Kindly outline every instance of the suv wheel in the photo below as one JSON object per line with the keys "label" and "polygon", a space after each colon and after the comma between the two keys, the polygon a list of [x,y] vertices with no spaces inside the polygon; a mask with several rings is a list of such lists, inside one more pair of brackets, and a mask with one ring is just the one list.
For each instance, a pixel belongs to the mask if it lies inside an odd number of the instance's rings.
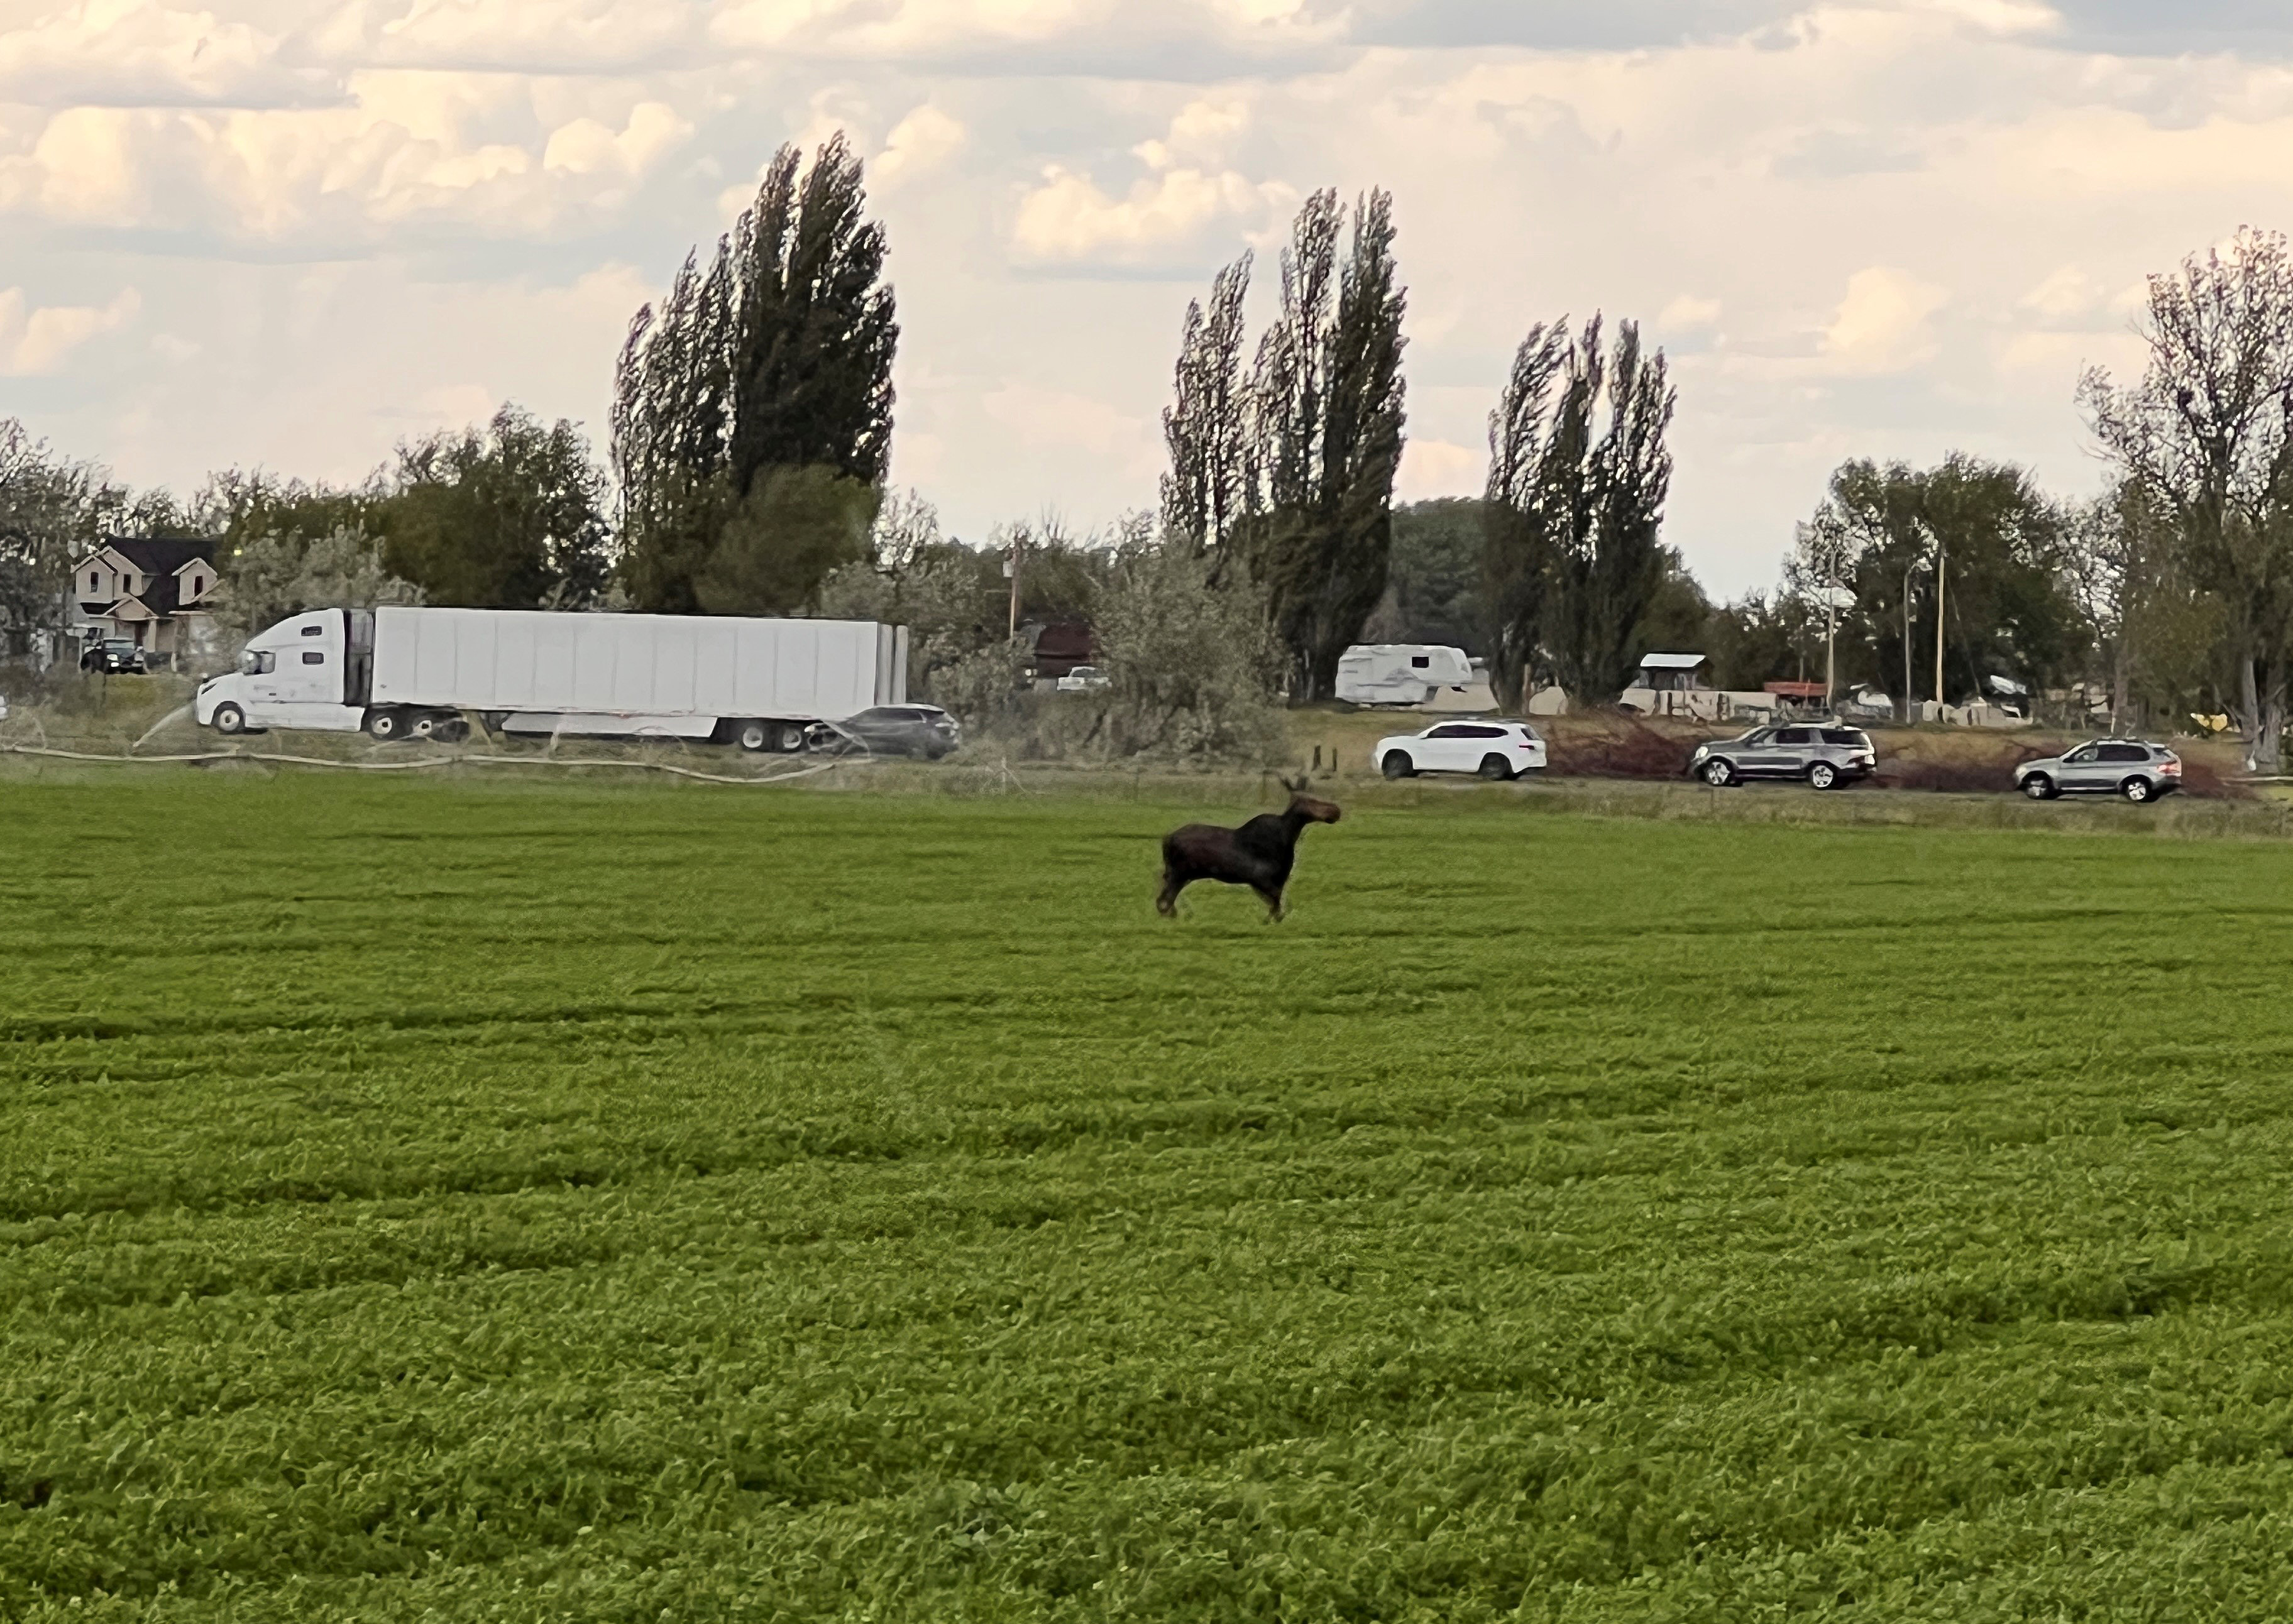
{"label": "suv wheel", "polygon": [[1833,789],[1838,782],[1837,770],[1829,763],[1819,761],[1809,767],[1808,780],[1811,787],[1819,792]]}
{"label": "suv wheel", "polygon": [[1492,754],[1484,757],[1478,769],[1479,776],[1485,780],[1495,781],[1509,780],[1513,775],[1511,767],[1503,756]]}
{"label": "suv wheel", "polygon": [[2137,776],[2130,778],[2121,785],[2121,792],[2128,802],[2138,804],[2146,803],[2154,797],[2152,787],[2147,780]]}
{"label": "suv wheel", "polygon": [[1702,772],[1703,780],[1713,788],[1727,788],[1737,782],[1737,773],[1731,763],[1722,758],[1714,758],[1707,763]]}
{"label": "suv wheel", "polygon": [[2056,791],[2054,783],[2046,773],[2031,773],[2022,784],[2022,793],[2032,801],[2047,801],[2054,797]]}
{"label": "suv wheel", "polygon": [[1387,753],[1380,765],[1384,777],[1389,780],[1398,780],[1414,776],[1414,769],[1411,758],[1404,752],[1398,750]]}

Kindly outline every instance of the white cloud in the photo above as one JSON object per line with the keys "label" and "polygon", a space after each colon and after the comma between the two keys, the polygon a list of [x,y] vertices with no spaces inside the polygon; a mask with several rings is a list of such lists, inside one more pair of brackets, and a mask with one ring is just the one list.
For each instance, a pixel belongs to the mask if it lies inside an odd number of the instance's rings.
{"label": "white cloud", "polygon": [[1666,331],[1694,332],[1712,328],[1719,320],[1723,308],[1718,300],[1681,294],[1670,301],[1659,313],[1657,325]]}
{"label": "white cloud", "polygon": [[1071,264],[1099,260],[1120,263],[1148,259],[1194,243],[1215,227],[1254,227],[1291,198],[1290,188],[1256,181],[1222,163],[1226,153],[1250,127],[1249,108],[1236,98],[1192,101],[1171,119],[1165,137],[1139,143],[1133,151],[1147,169],[1119,199],[1103,190],[1090,174],[1054,164],[1044,168],[1042,183],[1025,196],[1017,216],[1012,238],[1022,256],[1032,262]]}
{"label": "white cloud", "polygon": [[876,184],[895,184],[930,173],[956,154],[964,146],[968,133],[963,124],[928,101],[914,109],[893,127],[870,174]]}
{"label": "white cloud", "polygon": [[1396,484],[1397,497],[1405,501],[1479,494],[1487,475],[1487,456],[1483,450],[1436,440],[1414,438],[1406,442]]}
{"label": "white cloud", "polygon": [[141,297],[134,287],[124,289],[104,306],[31,306],[22,287],[0,288],[0,376],[24,376],[54,374],[70,353],[92,339],[127,326],[141,308]]}
{"label": "white cloud", "polygon": [[1883,375],[1905,371],[1933,357],[1936,344],[1928,320],[1949,302],[1949,292],[1899,268],[1875,266],[1856,271],[1823,336],[1823,352],[1834,368],[1850,375]]}
{"label": "white cloud", "polygon": [[585,117],[570,121],[551,133],[543,153],[544,168],[583,174],[609,171],[631,176],[641,174],[668,152],[684,143],[693,134],[693,125],[668,106],[658,101],[642,101],[631,109],[626,127],[617,132],[594,118]]}
{"label": "white cloud", "polygon": [[272,106],[331,99],[338,88],[333,74],[282,60],[282,37],[243,20],[218,16],[214,11],[142,0],[19,0],[0,35],[0,101],[42,107],[184,105]]}

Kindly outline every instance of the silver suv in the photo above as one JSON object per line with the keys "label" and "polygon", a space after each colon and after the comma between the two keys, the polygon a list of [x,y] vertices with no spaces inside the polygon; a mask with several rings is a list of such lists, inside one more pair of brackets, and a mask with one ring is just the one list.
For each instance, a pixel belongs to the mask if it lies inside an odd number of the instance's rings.
{"label": "silver suv", "polygon": [[2182,788],[2183,765],[2177,755],[2164,747],[2134,739],[2097,739],[2056,757],[2026,762],[2015,770],[2016,788],[2033,800],[2048,800],[2065,794],[2120,794],[2132,803],[2145,803]]}
{"label": "silver suv", "polygon": [[1713,741],[1698,746],[1689,764],[1689,773],[1718,788],[1752,779],[1789,779],[1803,780],[1820,791],[1872,775],[1876,764],[1874,744],[1862,730],[1830,722],[1760,726],[1733,739]]}

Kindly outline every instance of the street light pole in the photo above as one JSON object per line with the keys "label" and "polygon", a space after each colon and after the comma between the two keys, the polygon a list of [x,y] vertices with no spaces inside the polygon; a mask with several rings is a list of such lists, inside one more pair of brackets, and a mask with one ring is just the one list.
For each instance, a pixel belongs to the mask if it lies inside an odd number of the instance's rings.
{"label": "street light pole", "polygon": [[1937,555],[1937,631],[1935,654],[1935,692],[1939,708],[1939,721],[1941,707],[1945,702],[1944,680],[1944,650],[1945,594],[1947,559],[1938,542]]}

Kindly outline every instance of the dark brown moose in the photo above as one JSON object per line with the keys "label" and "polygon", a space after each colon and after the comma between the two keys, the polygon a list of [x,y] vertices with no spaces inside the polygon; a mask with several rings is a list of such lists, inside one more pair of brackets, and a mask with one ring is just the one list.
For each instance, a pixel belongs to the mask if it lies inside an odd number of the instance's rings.
{"label": "dark brown moose", "polygon": [[1268,903],[1269,921],[1284,917],[1284,892],[1293,866],[1296,844],[1304,828],[1313,822],[1337,823],[1341,811],[1336,804],[1308,796],[1308,780],[1283,780],[1292,797],[1284,812],[1261,814],[1236,829],[1195,823],[1175,829],[1163,841],[1163,887],[1155,904],[1160,914],[1173,917],[1180,892],[1198,879],[1249,886]]}

